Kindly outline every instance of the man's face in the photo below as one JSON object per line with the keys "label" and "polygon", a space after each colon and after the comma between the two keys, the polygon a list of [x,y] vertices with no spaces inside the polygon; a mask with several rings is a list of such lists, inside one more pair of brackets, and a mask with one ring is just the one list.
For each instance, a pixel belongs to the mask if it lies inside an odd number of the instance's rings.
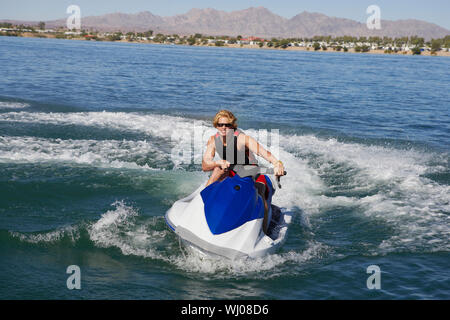
{"label": "man's face", "polygon": [[231,123],[230,119],[226,117],[220,117],[216,127],[219,132],[220,135],[222,136],[226,136],[227,129],[228,130],[232,130]]}

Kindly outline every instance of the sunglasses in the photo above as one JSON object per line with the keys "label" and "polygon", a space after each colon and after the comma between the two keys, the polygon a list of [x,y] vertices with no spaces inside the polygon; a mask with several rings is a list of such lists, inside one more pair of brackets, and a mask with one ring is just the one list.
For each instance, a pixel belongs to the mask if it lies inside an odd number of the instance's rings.
{"label": "sunglasses", "polygon": [[232,128],[232,124],[230,123],[219,123],[218,122],[217,127],[223,127]]}

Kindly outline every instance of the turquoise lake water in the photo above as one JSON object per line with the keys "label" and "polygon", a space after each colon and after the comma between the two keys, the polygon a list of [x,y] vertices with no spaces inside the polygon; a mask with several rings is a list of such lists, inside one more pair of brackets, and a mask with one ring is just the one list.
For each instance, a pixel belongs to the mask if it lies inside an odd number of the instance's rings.
{"label": "turquoise lake water", "polygon": [[[450,284],[450,59],[443,57],[425,57],[235,49],[0,37],[0,268],[0,299],[450,299]],[[296,213],[284,247],[277,253],[258,259],[231,262],[220,258],[203,259],[183,252],[176,237],[165,224],[164,214],[176,200],[189,194],[208,178],[198,163],[200,155],[194,151],[188,158],[175,151],[193,136],[194,127],[209,135],[215,132],[211,125],[211,119],[220,108],[230,109],[237,116],[239,127],[249,134],[262,139],[266,131],[271,141],[279,141],[279,155],[288,172],[274,198],[274,203]],[[81,290],[68,290],[66,267],[77,264],[81,271]],[[381,289],[368,289],[366,285],[369,265],[378,265],[381,271]]]}

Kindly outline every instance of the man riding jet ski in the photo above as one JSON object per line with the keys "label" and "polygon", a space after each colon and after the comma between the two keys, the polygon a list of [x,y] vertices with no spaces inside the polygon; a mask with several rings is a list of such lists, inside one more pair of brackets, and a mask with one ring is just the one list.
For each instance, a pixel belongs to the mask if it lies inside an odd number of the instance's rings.
{"label": "man riding jet ski", "polygon": [[[199,187],[193,194],[176,202],[166,213],[166,220],[169,226],[188,246],[232,259],[243,256],[258,257],[275,250],[285,239],[287,228],[293,217],[288,213],[271,204],[273,194],[275,190],[273,183],[267,174],[274,173],[280,188],[279,177],[286,174],[282,162],[278,160],[255,140],[237,129],[236,119],[230,111],[220,110],[214,118],[213,123],[218,130],[217,134],[209,138],[202,163],[202,170],[213,171],[207,183]],[[257,165],[255,154],[262,157],[274,165],[274,169],[263,168]],[[213,161],[216,152],[221,159],[220,161]]]}

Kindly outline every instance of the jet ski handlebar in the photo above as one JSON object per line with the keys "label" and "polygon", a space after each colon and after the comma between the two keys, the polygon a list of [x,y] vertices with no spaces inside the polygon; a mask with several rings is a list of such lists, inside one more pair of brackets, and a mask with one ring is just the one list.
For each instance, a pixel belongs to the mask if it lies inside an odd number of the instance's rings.
{"label": "jet ski handlebar", "polygon": [[[274,173],[274,169],[272,168],[263,167],[251,165],[234,165],[233,169],[240,177],[244,177],[251,176],[255,179],[258,174],[269,174],[273,175]],[[279,188],[281,189],[280,178],[282,176],[276,176],[276,180]],[[284,170],[283,175],[283,176],[287,174],[286,170],[285,172]]]}
{"label": "jet ski handlebar", "polygon": [[[280,180],[281,176],[276,176],[276,179],[278,187],[279,188],[281,189],[281,185]],[[269,169],[268,167],[268,170],[271,171],[265,174],[274,174],[274,169],[272,168]],[[285,170],[283,173],[283,176],[287,175],[287,173]]]}

